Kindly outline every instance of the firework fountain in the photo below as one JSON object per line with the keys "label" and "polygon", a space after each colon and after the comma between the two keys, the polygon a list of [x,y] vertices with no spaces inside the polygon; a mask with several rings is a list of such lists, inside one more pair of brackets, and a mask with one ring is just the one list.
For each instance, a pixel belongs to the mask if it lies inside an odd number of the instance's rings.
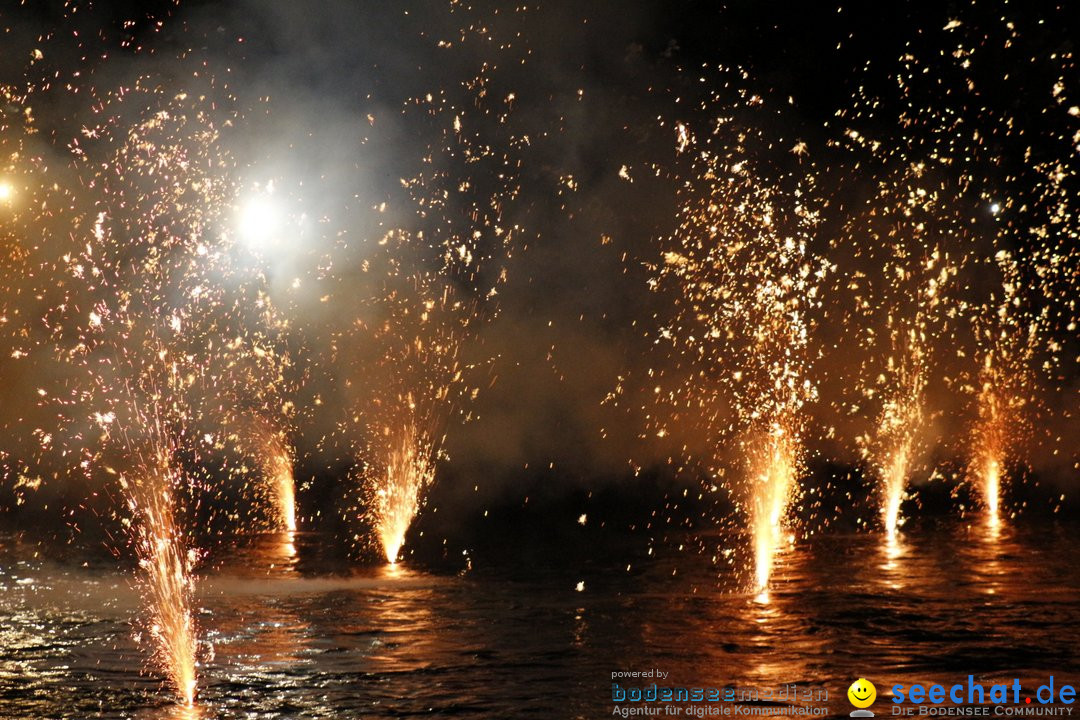
{"label": "firework fountain", "polygon": [[871,455],[882,485],[882,522],[890,541],[894,540],[903,520],[900,511],[912,469],[919,460],[928,413],[925,396],[928,379],[928,335],[932,330],[932,321],[941,297],[941,286],[948,277],[948,272],[939,274],[940,254],[936,249],[929,257],[921,260],[914,271],[905,270],[899,258],[894,268],[897,287],[908,287],[913,277],[919,281],[914,297],[914,310],[901,314],[901,302],[892,305],[886,320],[891,349],[886,360],[884,371],[880,374],[882,405]]}
{"label": "firework fountain", "polygon": [[[207,283],[209,246],[206,239],[231,193],[227,182],[215,173],[212,159],[218,135],[208,116],[182,93],[163,109],[155,99],[129,109],[118,94],[105,100],[118,106],[93,133],[107,172],[86,181],[85,186],[101,190],[89,198],[96,210],[89,225],[76,213],[72,224],[88,234],[82,252],[65,256],[69,276],[84,284],[85,299],[74,307],[60,306],[56,313],[58,342],[70,364],[86,376],[78,405],[94,409],[91,420],[101,431],[99,446],[82,465],[91,473],[115,463],[128,469],[116,473],[130,513],[129,524],[140,570],[139,586],[146,603],[146,633],[152,646],[153,667],[169,680],[179,700],[190,706],[196,695],[197,640],[192,606],[195,585],[193,570],[198,557],[179,500],[190,493],[194,470],[182,466],[181,451],[190,451],[196,397],[205,395],[209,366],[205,355],[190,350],[204,343],[198,329],[219,310],[221,295]],[[110,125],[133,110],[149,117],[130,127]],[[73,163],[77,171],[101,171],[79,151]],[[68,322],[79,332],[69,333]]]}
{"label": "firework fountain", "polygon": [[789,437],[784,427],[778,424],[752,445],[746,445],[749,457],[749,476],[751,499],[750,515],[754,546],[755,578],[755,589],[766,595],[776,556],[786,543],[790,541],[789,532],[786,528],[788,505],[794,493],[799,473],[801,452],[798,439]]}
{"label": "firework fountain", "polygon": [[[384,307],[390,310],[387,320],[367,334],[371,346],[380,348],[379,363],[367,391],[370,409],[368,431],[365,435],[366,505],[371,509],[376,538],[388,563],[397,563],[408,528],[423,504],[425,493],[435,479],[435,467],[444,439],[442,431],[456,403],[468,392],[458,361],[460,322],[472,318],[467,309],[450,300],[449,289],[444,287],[441,295],[432,298],[433,290],[387,296]],[[412,301],[417,295],[430,298],[415,306]]]}
{"label": "firework fountain", "polygon": [[147,465],[138,468],[138,477],[130,479],[120,476],[120,486],[127,492],[129,508],[135,519],[135,546],[143,576],[142,589],[149,615],[146,625],[152,644],[154,665],[169,681],[179,699],[186,705],[191,705],[195,699],[197,685],[197,631],[192,614],[194,591],[193,567],[197,558],[196,551],[188,549],[183,529],[178,526],[175,494],[182,485],[182,478],[170,460],[168,451],[160,448],[152,454]]}
{"label": "firework fountain", "polygon": [[[298,386],[290,379],[291,359],[284,347],[283,335],[289,328],[266,294],[260,290],[247,297],[252,287],[258,288],[258,283],[244,283],[238,289],[238,306],[254,309],[254,312],[233,311],[229,323],[245,329],[221,348],[215,361],[217,382],[227,401],[206,414],[220,416],[218,426],[229,429],[224,435],[230,449],[241,451],[245,459],[242,467],[246,470],[250,461],[254,461],[257,478],[253,492],[253,504],[263,509],[268,529],[293,533],[297,530],[296,483],[294,475],[295,453],[288,436],[295,425],[295,406],[291,398]],[[219,452],[227,448],[217,442],[212,449]]]}
{"label": "firework fountain", "polygon": [[[406,533],[424,503],[426,492],[434,481],[448,426],[455,414],[468,415],[466,404],[477,396],[473,373],[484,362],[461,363],[462,347],[475,344],[479,328],[496,317],[498,288],[506,279],[506,264],[523,229],[503,219],[520,194],[521,151],[530,143],[512,120],[515,93],[498,94],[499,76],[494,67],[482,62],[476,75],[460,84],[460,96],[443,90],[407,100],[405,116],[439,139],[428,145],[414,173],[401,181],[403,194],[395,199],[410,220],[372,240],[372,250],[364,262],[364,272],[374,279],[378,292],[363,305],[363,315],[333,336],[335,345],[359,344],[355,356],[364,358],[363,381],[347,384],[361,389],[354,402],[361,407],[342,423],[344,434],[361,438],[353,444],[362,476],[357,483],[362,507],[359,512],[374,529],[382,554],[391,565],[399,560]],[[486,47],[493,39],[475,26],[466,35]]]}
{"label": "firework fountain", "polygon": [[1000,517],[1001,484],[1005,468],[1012,458],[1017,446],[1029,432],[1026,414],[1033,382],[1031,364],[1038,344],[1041,319],[1032,317],[1025,327],[1019,292],[1020,277],[1016,261],[1008,252],[1000,251],[995,259],[1004,279],[999,303],[990,305],[989,317],[976,317],[976,329],[981,348],[982,363],[977,374],[976,389],[977,418],[972,435],[972,458],[970,474],[974,477],[991,526],[997,525]]}
{"label": "firework fountain", "polygon": [[267,422],[261,420],[258,415],[253,414],[235,421],[242,430],[233,431],[227,438],[245,451],[245,455],[257,459],[259,482],[257,490],[258,503],[268,507],[269,525],[273,530],[294,534],[297,528],[296,491],[294,473],[294,459],[285,432],[275,429]]}
{"label": "firework fountain", "polygon": [[[981,53],[985,40],[958,18],[945,24],[938,41],[950,44],[949,60],[939,63],[937,54],[905,53],[896,64],[896,95],[868,96],[860,88],[851,107],[837,113],[845,124],[844,137],[833,144],[858,148],[858,161],[876,169],[878,194],[869,203],[860,231],[843,235],[856,260],[847,269],[857,290],[837,314],[870,326],[871,345],[880,326],[888,328],[892,347],[872,349],[874,372],[864,374],[861,400],[878,399],[882,405],[871,461],[888,488],[900,486],[900,470],[914,460],[907,448],[948,450],[968,457],[966,472],[993,525],[998,522],[1002,482],[1017,446],[1030,437],[1030,416],[1042,383],[1053,384],[1049,373],[1035,377],[1036,356],[1043,356],[1043,371],[1057,366],[1063,346],[1046,338],[1048,327],[1074,329],[1073,282],[1061,274],[1076,259],[1076,216],[1067,186],[1076,175],[1067,145],[1076,146],[1075,120],[1080,113],[1067,97],[1071,89],[1062,79],[1050,82],[1043,122],[1030,123],[985,102],[986,72],[993,64]],[[965,443],[951,444],[946,437],[925,438],[933,413],[930,402],[955,392],[972,400],[974,420]],[[1061,79],[1076,70],[1072,54],[1024,58]],[[1012,45],[1021,36],[1013,22],[997,27],[1006,56],[1027,52]],[[923,256],[929,248],[936,268],[905,270],[902,258]],[[876,275],[874,265],[885,269],[881,293],[866,292],[866,275]],[[893,527],[895,494],[885,491],[885,528]],[[914,312],[900,310],[910,303],[888,289],[891,285],[919,301]],[[884,142],[877,132],[896,117],[900,123]],[[1043,294],[1041,310],[1033,311],[1030,293]],[[1031,152],[1039,144],[1046,148],[1046,155]],[[1002,174],[1003,162],[1014,169]]]}
{"label": "firework fountain", "polygon": [[277,513],[278,522],[283,529],[291,533],[297,530],[295,499],[295,482],[292,469],[293,463],[290,453],[286,449],[284,443],[274,442],[268,449],[267,470],[266,474],[273,488],[274,503]]}
{"label": "firework fountain", "polygon": [[396,563],[407,531],[419,509],[423,493],[433,483],[436,445],[424,432],[419,430],[414,422],[406,422],[403,429],[385,428],[387,455],[382,473],[385,479],[376,490],[375,508],[379,540],[388,562],[392,564]]}
{"label": "firework fountain", "polygon": [[[807,373],[808,309],[815,305],[819,272],[807,255],[807,238],[816,216],[806,203],[814,178],[809,174],[766,176],[765,160],[754,153],[766,144],[759,134],[721,116],[702,140],[682,122],[675,127],[678,151],[690,157],[679,217],[679,229],[669,242],[653,286],[673,293],[677,317],[659,333],[689,367],[691,379],[672,394],[677,402],[699,410],[707,434],[716,447],[715,465],[720,462],[722,440],[734,438],[740,451],[745,490],[737,491],[749,519],[754,549],[754,588],[766,591],[777,552],[793,537],[788,527],[788,507],[795,496],[803,461],[804,404],[815,392]],[[749,97],[746,106],[760,105],[760,98]],[[720,106],[714,97],[707,106]]]}
{"label": "firework fountain", "polygon": [[[101,517],[124,528],[137,561],[137,585],[143,600],[141,627],[153,671],[187,707],[197,700],[200,651],[195,605],[200,540],[193,518],[203,509],[234,531],[269,527],[292,535],[298,528],[297,499],[319,498],[299,469],[332,455],[344,476],[340,511],[365,530],[351,535],[394,565],[409,556],[408,531],[427,501],[456,419],[468,419],[482,357],[480,330],[493,316],[519,226],[522,155],[550,127],[530,136],[509,120],[518,95],[504,84],[485,47],[477,76],[408,98],[386,135],[409,138],[388,190],[353,194],[361,210],[321,207],[308,240],[331,249],[288,277],[273,276],[267,235],[279,231],[268,191],[245,206],[220,130],[238,120],[217,103],[230,92],[175,90],[155,75],[101,90],[50,70],[34,88],[68,87],[76,133],[38,132],[29,92],[0,85],[2,268],[12,280],[0,307],[3,367],[15,377],[58,377],[5,430],[26,424],[35,452],[123,500]],[[684,93],[660,113],[665,159],[648,167],[675,202],[674,227],[643,233],[650,288],[663,299],[645,334],[661,361],[648,369],[648,423],[658,437],[681,436],[683,457],[647,460],[683,469],[695,451],[709,492],[726,492],[746,527],[748,567],[739,580],[763,600],[782,579],[785,552],[807,528],[803,489],[820,490],[806,463],[819,448],[842,448],[827,460],[870,469],[887,542],[897,543],[907,494],[934,457],[959,457],[993,528],[1001,521],[1005,480],[1025,473],[1041,386],[1064,353],[1051,331],[1076,344],[1075,129],[1042,139],[1050,161],[1029,150],[1029,129],[985,109],[969,39],[950,21],[947,72],[930,72],[913,53],[900,59],[898,108],[867,96],[835,115],[843,124],[810,161],[806,144],[786,135],[772,101],[746,90],[749,74],[701,69],[707,100],[691,110]],[[1052,86],[1048,108],[1074,127],[1078,111],[1064,79]],[[286,323],[269,296],[294,291],[288,311],[304,306],[307,336]],[[316,374],[299,423],[293,361]],[[497,42],[480,21],[437,47]],[[823,187],[825,174],[852,176],[855,189]],[[970,428],[958,449],[938,423]],[[20,470],[18,483],[37,488],[44,474]],[[355,123],[377,139],[382,116]],[[579,182],[558,168],[560,194]],[[306,528],[324,508],[312,506],[298,523]],[[815,334],[824,324],[836,335],[819,344]],[[251,516],[227,506],[236,494]],[[631,182],[626,165],[607,174]]]}
{"label": "firework fountain", "polygon": [[900,507],[905,495],[905,487],[918,451],[917,445],[925,412],[924,408],[925,368],[920,331],[913,327],[897,334],[899,338],[893,342],[900,359],[890,358],[889,368],[895,375],[897,392],[885,401],[878,427],[878,438],[881,448],[877,465],[883,486],[882,520],[888,536],[893,539],[903,521],[900,515]]}

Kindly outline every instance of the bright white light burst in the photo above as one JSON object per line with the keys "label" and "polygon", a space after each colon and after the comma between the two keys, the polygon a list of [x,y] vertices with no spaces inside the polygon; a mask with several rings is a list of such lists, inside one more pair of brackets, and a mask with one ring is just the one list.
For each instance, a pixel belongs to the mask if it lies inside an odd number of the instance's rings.
{"label": "bright white light burst", "polygon": [[240,207],[237,220],[239,237],[249,249],[255,252],[263,251],[273,248],[280,240],[284,217],[280,206],[273,196],[273,184],[271,183],[262,191],[248,198]]}

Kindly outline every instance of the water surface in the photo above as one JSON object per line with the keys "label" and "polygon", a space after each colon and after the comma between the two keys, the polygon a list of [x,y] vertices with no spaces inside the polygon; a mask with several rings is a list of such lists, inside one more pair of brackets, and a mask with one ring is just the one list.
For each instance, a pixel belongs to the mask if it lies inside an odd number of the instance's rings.
{"label": "water surface", "polygon": [[144,672],[144,656],[132,636],[139,598],[123,570],[72,552],[59,561],[17,537],[0,538],[0,718],[394,718],[437,715],[465,718],[610,718],[612,671],[658,668],[669,674],[669,684],[774,688],[790,683],[827,688],[830,710],[847,715],[846,686],[859,675],[874,679],[885,702],[892,684],[963,682],[970,673],[987,683],[1017,678],[1034,688],[1050,675],[1075,682],[1080,641],[1080,534],[1072,525],[1033,521],[994,529],[973,520],[911,526],[893,545],[870,533],[819,535],[782,553],[767,598],[746,592],[724,549],[745,543],[742,537],[718,535],[704,538],[704,547],[721,549],[716,557],[677,549],[677,541],[645,556],[628,544],[626,557],[609,557],[571,567],[559,562],[506,563],[462,573],[399,567],[354,568],[319,559],[319,536],[247,538],[205,560],[199,586],[197,619],[205,647],[197,709],[176,708],[156,678]]}

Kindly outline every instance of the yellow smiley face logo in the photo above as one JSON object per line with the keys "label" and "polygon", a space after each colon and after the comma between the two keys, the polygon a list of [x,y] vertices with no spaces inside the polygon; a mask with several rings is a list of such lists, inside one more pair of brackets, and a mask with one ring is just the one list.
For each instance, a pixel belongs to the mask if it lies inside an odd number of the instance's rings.
{"label": "yellow smiley face logo", "polygon": [[848,698],[852,705],[858,708],[866,708],[873,704],[876,698],[876,688],[872,683],[864,678],[860,678],[852,683],[848,690]]}

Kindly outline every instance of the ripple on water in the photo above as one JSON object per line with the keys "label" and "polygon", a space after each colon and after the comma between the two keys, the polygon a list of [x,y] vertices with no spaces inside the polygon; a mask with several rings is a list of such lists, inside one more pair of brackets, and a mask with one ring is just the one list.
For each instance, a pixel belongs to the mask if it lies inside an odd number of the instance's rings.
{"label": "ripple on water", "polygon": [[[911,522],[893,544],[874,534],[820,535],[783,553],[767,601],[743,591],[730,563],[715,565],[702,555],[661,550],[636,572],[601,564],[572,572],[587,581],[580,593],[556,561],[523,575],[517,568],[447,578],[401,567],[344,574],[301,573],[298,564],[276,556],[284,546],[274,538],[252,543],[229,561],[210,562],[197,599],[205,643],[197,709],[179,708],[169,701],[156,678],[140,673],[145,657],[131,635],[138,598],[122,574],[16,557],[17,551],[0,540],[0,700],[5,718],[246,718],[393,717],[432,713],[465,718],[589,716],[608,713],[611,671],[658,666],[670,673],[672,683],[772,687],[789,682],[826,685],[842,710],[842,691],[853,678],[870,671],[898,683],[975,676],[1039,680],[1071,666],[1080,637],[1080,571],[1072,560],[1080,546],[1075,530],[1067,527],[1002,528],[991,538],[977,525],[958,522],[923,527]],[[739,537],[718,535],[709,541],[735,546]]]}

